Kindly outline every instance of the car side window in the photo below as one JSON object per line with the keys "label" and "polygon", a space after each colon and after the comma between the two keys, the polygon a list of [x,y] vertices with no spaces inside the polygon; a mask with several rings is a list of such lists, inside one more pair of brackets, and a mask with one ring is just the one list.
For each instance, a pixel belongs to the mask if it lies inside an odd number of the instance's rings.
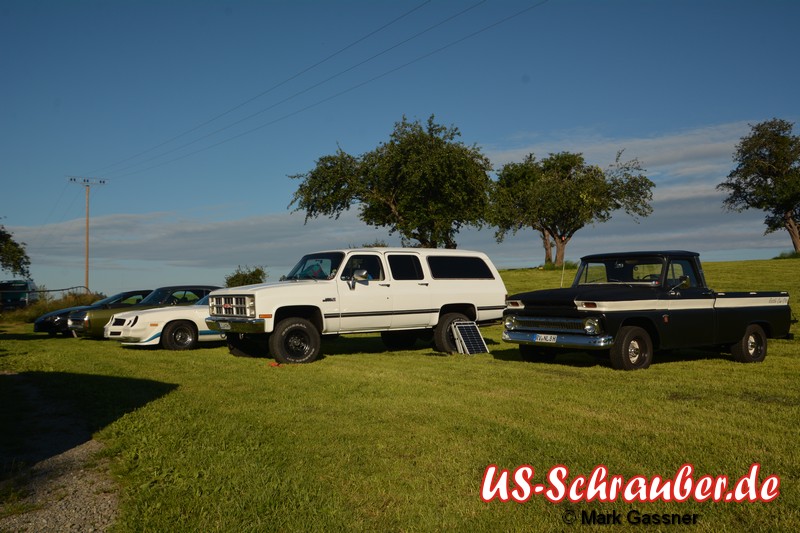
{"label": "car side window", "polygon": [[380,258],[375,255],[353,255],[348,260],[345,266],[342,270],[341,277],[342,280],[352,280],[354,273],[358,270],[366,270],[368,274],[368,279],[377,280],[384,280],[384,274]]}
{"label": "car side window", "polygon": [[688,285],[683,285],[684,288],[694,288],[698,287],[697,277],[693,267],[690,261],[683,259],[678,259],[670,262],[667,274],[667,282],[668,286],[673,286],[679,283],[681,276],[688,276]]}
{"label": "car side window", "polygon": [[420,280],[424,279],[424,274],[419,259],[416,255],[406,254],[393,254],[388,256],[388,261],[393,280]]}

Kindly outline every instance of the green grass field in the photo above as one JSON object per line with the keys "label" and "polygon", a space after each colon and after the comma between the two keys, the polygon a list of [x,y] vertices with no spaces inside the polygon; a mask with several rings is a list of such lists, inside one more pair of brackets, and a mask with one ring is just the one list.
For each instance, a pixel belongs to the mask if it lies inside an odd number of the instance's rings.
{"label": "green grass field", "polygon": [[[589,354],[566,354],[551,364],[523,364],[514,345],[501,342],[499,325],[483,329],[491,354],[442,356],[421,345],[412,351],[386,352],[378,335],[343,337],[323,343],[324,359],[310,365],[273,366],[271,359],[233,358],[222,346],[187,352],[127,349],[110,342],[33,335],[31,324],[0,324],[0,450],[13,451],[25,436],[35,435],[26,404],[3,372],[18,372],[55,402],[71,405],[87,420],[87,432],[105,443],[121,488],[122,508],[118,531],[559,531],[604,529],[580,525],[581,512],[618,513],[624,518],[628,512],[698,514],[693,531],[800,531],[800,385],[800,340],[772,340],[764,364],[736,364],[730,356],[695,350],[658,357],[647,371],[619,372]],[[536,484],[553,465],[566,465],[572,479],[604,464],[613,475],[671,478],[685,462],[694,465],[696,475],[728,476],[732,484],[758,462],[762,478],[776,474],[781,480],[779,497],[770,502],[551,503],[538,494],[525,503],[481,500],[481,481],[488,464],[512,470],[525,463],[534,467]],[[800,296],[800,261],[796,260],[708,263],[705,277],[718,290],[785,290]],[[516,270],[503,272],[509,293],[560,286],[561,271]],[[674,530],[679,526],[649,527],[649,531]],[[578,525],[566,525],[564,517],[577,516]],[[570,284],[574,271],[566,271],[565,283]]]}

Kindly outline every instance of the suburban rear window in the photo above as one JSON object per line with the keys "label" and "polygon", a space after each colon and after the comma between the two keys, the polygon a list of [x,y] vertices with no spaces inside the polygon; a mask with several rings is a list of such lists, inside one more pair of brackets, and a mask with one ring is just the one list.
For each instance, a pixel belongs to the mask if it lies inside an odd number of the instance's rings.
{"label": "suburban rear window", "polygon": [[433,278],[438,279],[494,279],[494,275],[489,267],[482,258],[469,256],[429,256],[427,259]]}
{"label": "suburban rear window", "polygon": [[398,255],[389,255],[388,260],[393,279],[398,280],[423,280],[424,276],[418,256],[407,254],[400,254]]}

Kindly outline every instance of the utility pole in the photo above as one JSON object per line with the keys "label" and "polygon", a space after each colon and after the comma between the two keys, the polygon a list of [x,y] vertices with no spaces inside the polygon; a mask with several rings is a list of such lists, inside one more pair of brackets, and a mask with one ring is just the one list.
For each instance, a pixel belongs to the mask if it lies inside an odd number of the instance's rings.
{"label": "utility pole", "polygon": [[92,186],[106,185],[107,180],[98,178],[82,177],[69,177],[69,182],[79,184],[85,186],[85,210],[86,214],[85,225],[85,280],[84,285],[87,291],[89,291],[89,222],[90,190]]}

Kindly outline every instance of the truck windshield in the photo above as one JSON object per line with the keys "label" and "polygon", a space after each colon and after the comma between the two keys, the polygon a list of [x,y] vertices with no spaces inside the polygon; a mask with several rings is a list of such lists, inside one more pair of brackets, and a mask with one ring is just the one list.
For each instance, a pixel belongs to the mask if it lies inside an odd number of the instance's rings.
{"label": "truck windshield", "polygon": [[618,258],[594,259],[582,262],[575,279],[573,286],[592,284],[610,284],[617,283],[630,284],[634,283],[641,284],[657,285],[661,283],[662,273],[664,262],[662,258],[654,257],[626,257]]}
{"label": "truck windshield", "polygon": [[284,279],[288,280],[309,279],[332,279],[340,267],[345,254],[341,252],[325,252],[306,255],[301,259]]}

